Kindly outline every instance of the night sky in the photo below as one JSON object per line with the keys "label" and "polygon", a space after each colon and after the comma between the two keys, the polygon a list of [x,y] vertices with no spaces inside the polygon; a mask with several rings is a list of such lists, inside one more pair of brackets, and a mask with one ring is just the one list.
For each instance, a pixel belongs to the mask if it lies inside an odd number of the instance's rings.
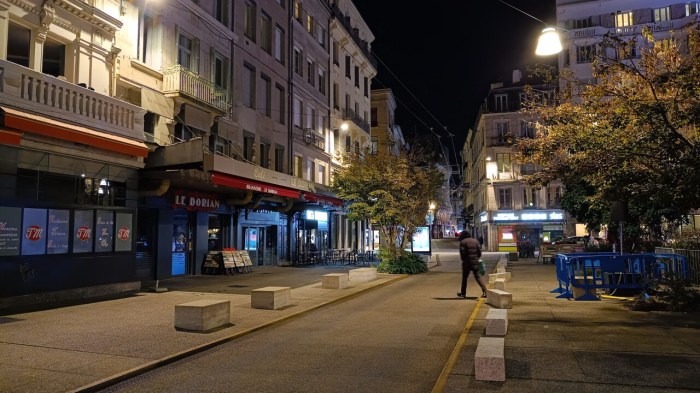
{"label": "night sky", "polygon": [[[514,67],[524,69],[525,65],[556,59],[535,57],[534,53],[538,36],[545,25],[495,0],[483,0],[425,3],[420,6],[416,3],[380,0],[352,0],[375,36],[372,49],[379,60],[378,76],[373,81],[372,88],[392,88],[398,102],[396,121],[410,141],[411,133],[430,133],[428,126],[442,136],[441,142],[446,147],[453,162],[452,142],[443,128],[454,134],[454,144],[458,156],[469,128],[472,128],[480,105],[483,101],[491,82],[510,79]],[[505,0],[510,4],[550,24],[555,24],[555,0]],[[382,63],[398,77],[398,82]],[[420,102],[413,99],[411,92]]]}

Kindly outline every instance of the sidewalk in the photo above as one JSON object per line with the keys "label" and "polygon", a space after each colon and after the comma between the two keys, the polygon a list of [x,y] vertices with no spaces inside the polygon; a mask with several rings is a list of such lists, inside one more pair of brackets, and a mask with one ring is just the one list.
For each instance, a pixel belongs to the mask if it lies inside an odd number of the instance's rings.
{"label": "sidewalk", "polygon": [[443,392],[522,392],[526,391],[549,392],[621,392],[700,391],[700,313],[691,314],[660,312],[635,312],[623,307],[623,300],[581,301],[559,299],[549,291],[557,287],[554,265],[537,264],[533,258],[508,263],[507,271],[512,272],[512,281],[508,282],[506,289],[513,294],[513,308],[508,311],[508,330],[505,341],[506,382],[488,382],[475,380],[473,359],[477,344],[484,331],[484,319],[490,306],[484,302],[477,309],[474,324],[468,331],[465,345],[459,349],[459,356],[444,386]]}
{"label": "sidewalk", "polygon": [[[331,266],[305,268],[260,267],[252,273],[235,276],[194,276],[160,282],[161,287],[173,286],[170,291],[161,293],[140,292],[132,295],[109,300],[4,316],[0,318],[0,392],[40,392],[93,391],[105,382],[128,377],[144,369],[151,369],[240,336],[331,303],[355,296],[362,292],[388,284],[406,276],[380,274],[378,279],[368,282],[351,282],[349,288],[338,290],[321,288],[321,276],[328,273],[343,272],[359,266]],[[232,326],[209,333],[196,333],[174,330],[174,305],[202,299],[217,299],[230,300]],[[250,307],[250,289],[277,285],[291,286],[291,305],[279,310],[259,310]]]}

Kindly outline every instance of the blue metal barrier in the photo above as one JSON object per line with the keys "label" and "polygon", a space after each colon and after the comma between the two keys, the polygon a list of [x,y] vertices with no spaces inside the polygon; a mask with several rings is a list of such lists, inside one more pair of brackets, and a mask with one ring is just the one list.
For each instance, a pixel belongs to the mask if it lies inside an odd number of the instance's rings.
{"label": "blue metal barrier", "polygon": [[642,291],[646,280],[653,278],[686,279],[688,275],[687,261],[684,256],[673,254],[631,254],[599,253],[576,253],[572,254],[559,254],[555,257],[556,271],[559,287],[550,292],[561,294],[556,298],[574,298],[573,289],[581,289],[582,293],[575,300],[599,300],[596,294],[597,289],[607,289],[613,291],[619,289],[629,289]]}

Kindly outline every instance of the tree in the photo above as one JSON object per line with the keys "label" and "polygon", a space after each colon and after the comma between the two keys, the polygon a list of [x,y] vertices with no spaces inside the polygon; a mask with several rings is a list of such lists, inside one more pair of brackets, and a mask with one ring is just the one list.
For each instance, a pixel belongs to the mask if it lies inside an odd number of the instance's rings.
{"label": "tree", "polygon": [[380,247],[386,251],[391,258],[398,257],[417,227],[424,225],[429,202],[435,198],[443,180],[442,174],[430,163],[426,161],[425,156],[419,151],[403,151],[396,155],[390,154],[387,149],[380,149],[376,154],[352,152],[344,155],[344,166],[336,172],[333,178],[332,186],[340,198],[349,201],[349,210],[348,219],[359,220],[369,219],[380,232]]}
{"label": "tree", "polygon": [[[517,142],[522,161],[536,162],[543,167],[543,171],[531,177],[528,182],[541,185],[559,177],[566,187],[564,205],[580,221],[596,224],[611,223],[609,204],[616,201],[626,206],[628,212],[625,222],[646,230],[653,235],[659,235],[664,221],[681,221],[689,211],[700,206],[700,147],[698,143],[700,126],[700,33],[694,24],[684,31],[688,38],[682,46],[675,43],[680,34],[673,34],[670,40],[657,41],[647,29],[628,41],[614,35],[604,36],[592,66],[595,83],[589,84],[576,80],[568,69],[559,73],[560,98],[558,106],[534,102],[527,110],[541,119],[537,138]],[[641,55],[634,56],[638,48]]]}

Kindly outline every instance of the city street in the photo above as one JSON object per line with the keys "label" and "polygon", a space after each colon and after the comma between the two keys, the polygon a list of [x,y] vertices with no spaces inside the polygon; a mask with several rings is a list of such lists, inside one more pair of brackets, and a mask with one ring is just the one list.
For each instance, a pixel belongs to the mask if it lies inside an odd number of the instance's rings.
{"label": "city street", "polygon": [[198,391],[223,392],[235,387],[235,391],[278,392],[348,391],[426,392],[432,389],[477,301],[480,290],[470,277],[468,294],[470,299],[457,299],[461,268],[454,255],[447,257],[444,252],[456,248],[456,239],[435,240],[436,252],[440,252],[443,262],[428,273],[411,277],[343,302],[324,307],[283,324],[259,331],[123,383],[107,391],[134,392],[153,391],[186,392]]}

